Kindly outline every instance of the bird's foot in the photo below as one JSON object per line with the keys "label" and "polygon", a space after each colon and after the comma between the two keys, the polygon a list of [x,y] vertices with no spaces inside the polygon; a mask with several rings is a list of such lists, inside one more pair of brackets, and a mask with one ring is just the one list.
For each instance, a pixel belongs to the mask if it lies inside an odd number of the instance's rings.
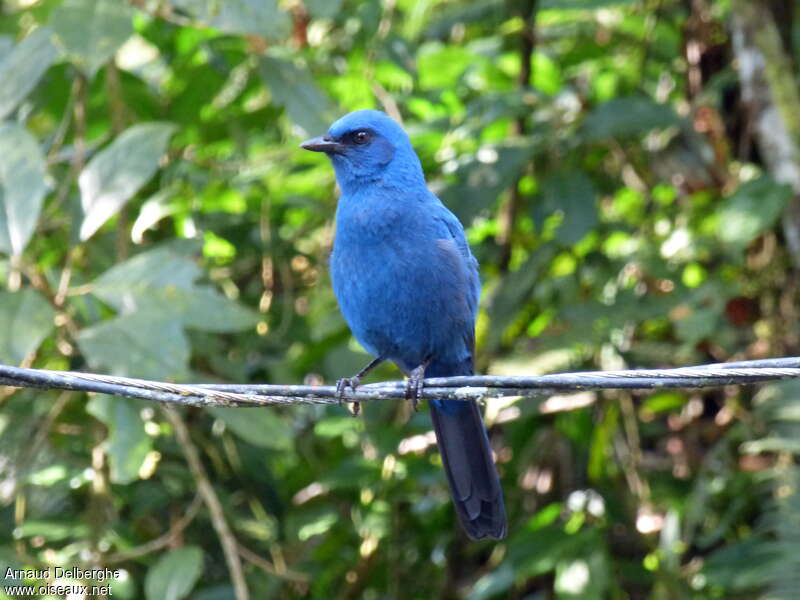
{"label": "bird's foot", "polygon": [[[344,396],[348,387],[355,393],[357,387],[360,383],[360,377],[357,375],[352,377],[339,379],[336,384],[336,391],[340,406],[345,400]],[[361,407],[359,401],[351,401],[350,413],[355,417],[359,415]]]}
{"label": "bird's foot", "polygon": [[[384,359],[380,357],[374,359],[354,376],[347,378],[339,379],[336,384],[336,390],[340,405],[344,402],[344,396],[348,386],[354,393],[357,387],[360,383],[361,378],[382,362]],[[361,409],[361,403],[353,399],[350,410],[354,417],[358,416]]]}
{"label": "bird's foot", "polygon": [[427,365],[424,364],[417,367],[410,372],[406,383],[405,398],[410,401],[412,407],[415,413],[418,411],[418,404],[424,385],[424,379],[425,369]]}

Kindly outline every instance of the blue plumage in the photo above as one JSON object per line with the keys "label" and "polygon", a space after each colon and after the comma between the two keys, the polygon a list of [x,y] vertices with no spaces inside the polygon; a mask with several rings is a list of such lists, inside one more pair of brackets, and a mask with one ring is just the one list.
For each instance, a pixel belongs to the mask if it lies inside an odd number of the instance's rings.
{"label": "blue plumage", "polygon": [[[403,128],[382,112],[362,109],[342,117],[331,126],[327,135],[302,143],[307,150],[324,152],[331,158],[341,191],[336,217],[336,235],[330,264],[334,291],[345,319],[359,342],[380,360],[391,360],[416,382],[417,377],[471,374],[473,370],[474,327],[480,291],[477,260],[471,254],[460,222],[427,187],[420,163]],[[468,534],[475,539],[486,537],[503,538],[507,529],[502,493],[477,403],[436,400],[431,402],[431,414],[457,512]],[[358,377],[343,382],[357,385]]]}

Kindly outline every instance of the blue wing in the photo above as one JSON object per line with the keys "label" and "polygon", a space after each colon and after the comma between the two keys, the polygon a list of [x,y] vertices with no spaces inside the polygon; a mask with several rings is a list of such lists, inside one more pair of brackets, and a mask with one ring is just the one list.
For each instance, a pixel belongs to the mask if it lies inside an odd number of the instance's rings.
{"label": "blue wing", "polygon": [[[502,491],[497,473],[492,460],[491,448],[477,403],[434,399],[431,403],[431,415],[443,462],[459,517],[469,536],[474,539],[489,537],[500,539],[506,535],[506,519]],[[480,290],[478,264],[468,246],[462,224],[438,199],[431,208],[434,216],[437,239],[441,248],[446,249],[454,265],[461,269],[467,284],[464,299],[471,317],[463,332],[463,339],[469,353],[468,359],[456,364],[444,364],[440,361],[431,362],[425,376],[441,376],[473,374],[474,320],[477,313]]]}
{"label": "blue wing", "polygon": [[437,223],[440,237],[444,239],[448,239],[453,242],[459,253],[468,277],[469,288],[467,295],[467,300],[473,321],[477,314],[481,286],[477,261],[471,252],[465,236],[464,228],[458,219],[437,197],[432,209],[433,215]]}

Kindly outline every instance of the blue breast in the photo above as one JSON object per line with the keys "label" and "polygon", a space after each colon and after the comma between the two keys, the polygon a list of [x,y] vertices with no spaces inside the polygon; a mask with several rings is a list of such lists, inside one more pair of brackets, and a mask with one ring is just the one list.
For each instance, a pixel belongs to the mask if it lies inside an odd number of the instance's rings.
{"label": "blue breast", "polygon": [[407,372],[430,358],[457,361],[472,353],[466,342],[467,333],[472,331],[472,317],[464,299],[465,282],[463,272],[452,264],[451,257],[443,253],[433,218],[420,203],[376,201],[369,197],[342,197],[337,211],[337,226],[331,268],[334,291],[345,319],[359,342],[372,354],[394,361]]}

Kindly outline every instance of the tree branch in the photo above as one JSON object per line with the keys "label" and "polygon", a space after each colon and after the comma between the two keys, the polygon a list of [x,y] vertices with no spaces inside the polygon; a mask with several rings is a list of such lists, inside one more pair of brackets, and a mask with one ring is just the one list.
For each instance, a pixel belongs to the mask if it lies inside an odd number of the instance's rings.
{"label": "tree branch", "polygon": [[163,410],[175,430],[177,440],[183,451],[192,474],[197,484],[198,491],[209,511],[213,526],[219,538],[230,574],[237,600],[248,600],[250,596],[244,576],[238,552],[238,544],[225,518],[222,506],[203,466],[197,449],[190,437],[185,423],[179,413],[173,409],[165,406]]}

